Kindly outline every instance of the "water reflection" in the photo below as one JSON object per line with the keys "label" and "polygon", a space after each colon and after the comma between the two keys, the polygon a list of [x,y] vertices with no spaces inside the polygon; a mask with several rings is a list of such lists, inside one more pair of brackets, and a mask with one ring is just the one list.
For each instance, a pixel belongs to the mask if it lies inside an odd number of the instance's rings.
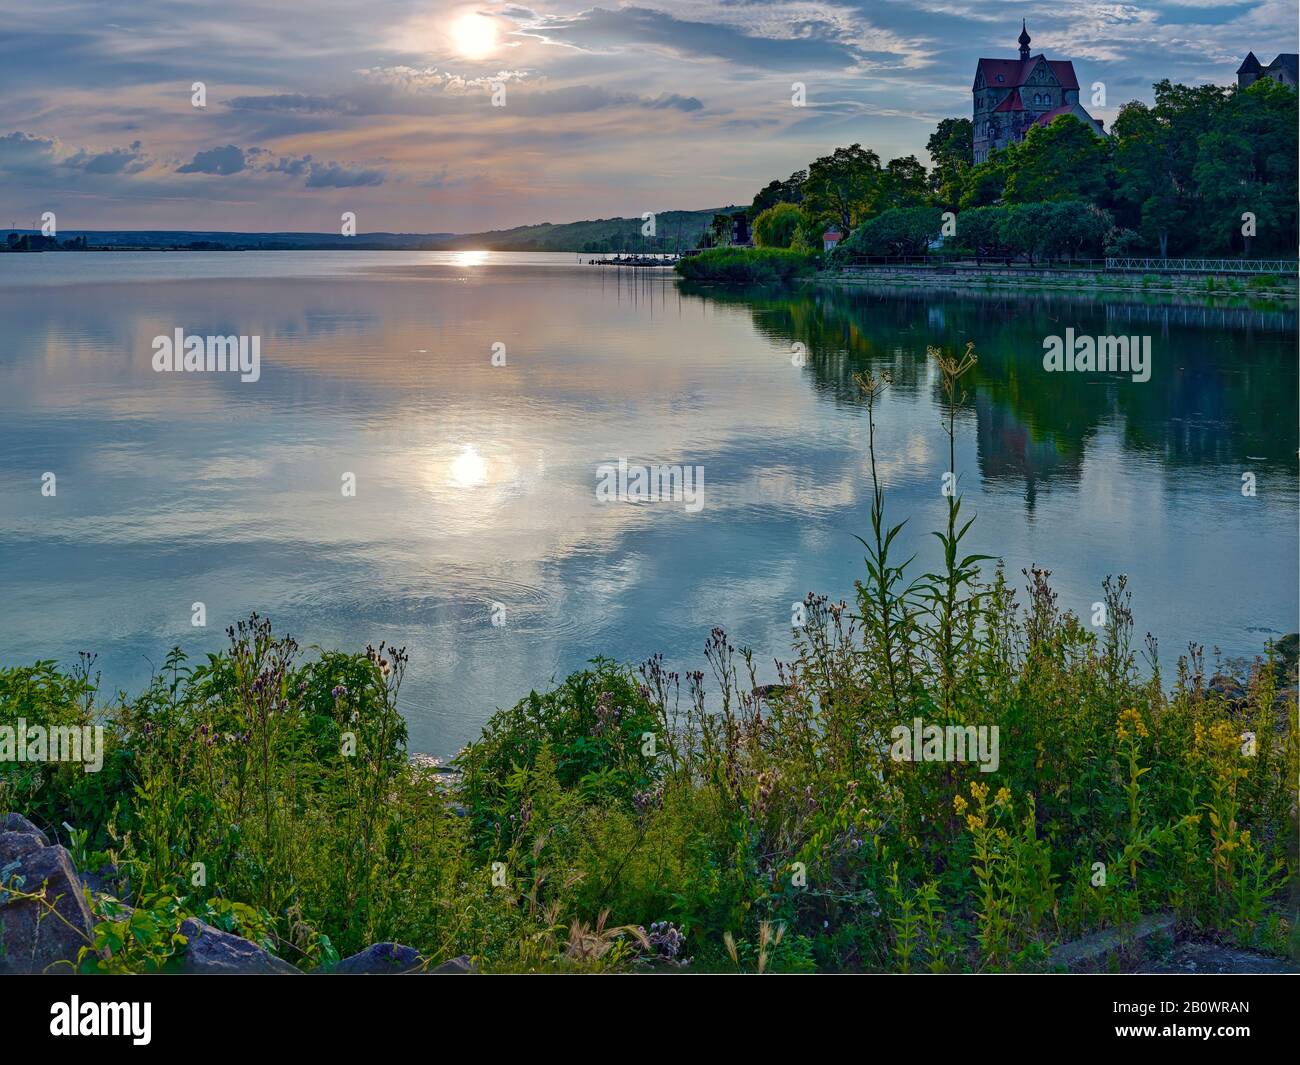
{"label": "water reflection", "polygon": [[[974,339],[980,359],[959,424],[958,464],[977,519],[973,548],[1004,556],[1012,573],[1033,561],[1053,567],[1063,605],[1085,613],[1105,573],[1130,572],[1141,626],[1155,631],[1170,654],[1192,637],[1244,654],[1296,616],[1296,378],[1294,313],[1222,307],[1223,316],[1091,300],[814,289],[796,295],[682,290],[664,274],[579,267],[572,257],[355,255],[301,256],[63,256],[77,280],[0,276],[0,310],[11,325],[0,344],[0,633],[5,663],[98,650],[109,683],[138,686],[172,643],[213,651],[227,622],[256,608],[309,644],[354,647],[383,638],[412,646],[405,705],[416,747],[445,755],[474,734],[489,711],[600,653],[632,661],[661,650],[677,668],[697,668],[708,628],[719,623],[755,650],[765,672],[790,650],[790,603],[810,590],[851,594],[869,486],[857,369],[888,369],[895,380],[880,408],[880,465],[895,516],[909,519],[900,548],[930,562],[927,530],[942,522],[940,393],[926,345],[955,350]],[[1092,334],[1151,330],[1157,359],[1150,383],[1041,372],[1042,337],[1068,326]],[[262,335],[262,380],[151,372],[150,338],[180,326],[190,333]],[[595,467],[617,460],[705,466],[705,509],[597,503]],[[1260,496],[1247,501],[1238,489],[1243,468],[1257,473]],[[211,629],[190,628],[192,602],[205,601]],[[58,496],[39,495],[42,472],[58,472]]]}

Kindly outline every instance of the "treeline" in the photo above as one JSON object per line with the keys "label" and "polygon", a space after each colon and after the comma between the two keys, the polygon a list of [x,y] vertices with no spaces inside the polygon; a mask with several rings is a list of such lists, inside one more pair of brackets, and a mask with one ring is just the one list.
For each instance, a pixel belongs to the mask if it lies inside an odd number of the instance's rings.
{"label": "treeline", "polygon": [[[1022,141],[974,165],[972,122],[968,119],[944,119],[926,143],[933,165],[927,170],[913,155],[883,163],[875,152],[855,143],[761,189],[748,210],[756,245],[820,251],[823,232],[830,228],[848,236],[840,254],[921,255],[942,235],[946,246],[983,255],[1047,257],[1109,254],[1295,256],[1297,244],[1298,125],[1297,91],[1264,78],[1246,89],[1156,83],[1154,105],[1130,101],[1120,109],[1109,137],[1101,137],[1072,115],[1059,116],[1048,126],[1033,126]],[[957,215],[944,227],[943,213]]]}

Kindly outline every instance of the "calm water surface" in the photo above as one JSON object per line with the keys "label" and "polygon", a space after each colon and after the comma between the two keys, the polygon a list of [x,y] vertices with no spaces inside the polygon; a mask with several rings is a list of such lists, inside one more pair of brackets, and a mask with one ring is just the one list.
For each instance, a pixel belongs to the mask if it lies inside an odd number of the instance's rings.
{"label": "calm water surface", "polygon": [[[1011,574],[1034,562],[1050,568],[1063,605],[1086,616],[1106,574],[1128,573],[1140,632],[1156,633],[1166,665],[1193,639],[1232,655],[1254,654],[1268,637],[1297,627],[1297,372],[1295,311],[1162,309],[1089,298],[815,289],[795,296],[684,291],[670,276],[584,267],[575,256],[478,253],[126,253],[0,257],[0,661],[7,665],[95,650],[107,684],[135,691],[176,642],[195,653],[219,648],[226,624],[257,609],[307,645],[354,648],[386,638],[413,652],[404,698],[413,748],[447,756],[472,737],[492,710],[602,654],[634,663],[660,650],[677,669],[700,668],[708,629],[720,624],[766,664],[789,653],[791,604],[810,590],[847,596],[858,573],[870,487],[863,412],[851,374],[866,367],[892,372],[877,428],[890,511],[922,566],[935,560],[928,531],[944,521],[940,479],[947,466],[937,382],[925,346],[975,343],[980,360],[958,428],[958,472],[975,522],[971,548],[1003,557]],[[1078,334],[1150,334],[1155,355],[1152,379],[1042,372],[1042,338],[1072,326]],[[596,501],[596,466],[619,460],[704,466],[704,509]],[[153,373],[151,339],[175,331],[262,336],[262,377]],[[206,603],[208,628],[190,626],[194,602]],[[1242,472],[1254,472],[1259,494],[1242,497]],[[57,496],[41,496],[44,472],[57,474]],[[341,495],[342,474],[356,474],[356,498]],[[492,366],[493,344],[505,344],[507,366]]]}

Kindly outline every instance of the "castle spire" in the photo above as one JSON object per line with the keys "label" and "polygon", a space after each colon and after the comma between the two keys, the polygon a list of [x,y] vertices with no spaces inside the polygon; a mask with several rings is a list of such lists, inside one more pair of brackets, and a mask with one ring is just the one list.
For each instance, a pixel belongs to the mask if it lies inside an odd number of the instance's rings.
{"label": "castle spire", "polygon": [[1030,49],[1029,47],[1031,39],[1027,31],[1026,20],[1022,18],[1022,31],[1018,39],[1020,47],[1019,52],[1021,60],[1027,60],[1030,55]]}

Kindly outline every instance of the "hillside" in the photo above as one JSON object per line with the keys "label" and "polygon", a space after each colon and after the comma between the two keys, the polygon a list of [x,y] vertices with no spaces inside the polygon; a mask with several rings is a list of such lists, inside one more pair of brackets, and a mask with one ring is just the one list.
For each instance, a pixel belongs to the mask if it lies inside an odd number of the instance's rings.
{"label": "hillside", "polygon": [[[84,237],[88,249],[273,250],[423,250],[466,249],[600,253],[623,251],[664,252],[695,247],[716,213],[729,213],[742,209],[735,206],[696,211],[667,211],[656,215],[656,236],[648,239],[640,234],[644,222],[640,217],[587,220],[562,224],[548,223],[480,233],[361,233],[349,238],[338,234],[289,232],[256,233],[192,231],[68,230],[59,232],[59,243],[66,244]],[[23,229],[12,231],[29,238],[36,247],[55,243],[41,239],[37,230]]]}
{"label": "hillside", "polygon": [[600,253],[628,250],[652,251],[671,251],[695,247],[716,213],[731,213],[742,208],[732,206],[695,211],[666,211],[655,215],[655,238],[641,237],[643,221],[640,217],[599,219],[562,224],[545,223],[506,230],[456,236],[441,245],[452,248],[479,248],[495,250],[534,251],[562,251]]}

